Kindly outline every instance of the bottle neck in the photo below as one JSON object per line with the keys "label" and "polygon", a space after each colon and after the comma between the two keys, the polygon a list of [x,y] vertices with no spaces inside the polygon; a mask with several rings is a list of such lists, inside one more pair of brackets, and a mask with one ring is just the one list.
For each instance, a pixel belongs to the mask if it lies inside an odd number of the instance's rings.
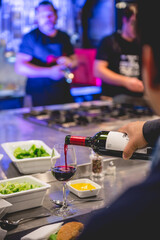
{"label": "bottle neck", "polygon": [[65,144],[69,145],[73,145],[86,146],[90,147],[91,143],[91,137],[74,136],[68,135],[65,137]]}

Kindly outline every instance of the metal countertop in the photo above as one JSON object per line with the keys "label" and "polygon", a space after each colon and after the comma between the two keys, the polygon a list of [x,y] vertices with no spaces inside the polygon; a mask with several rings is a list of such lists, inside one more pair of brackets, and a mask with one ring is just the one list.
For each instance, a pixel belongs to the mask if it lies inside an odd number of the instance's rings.
{"label": "metal countertop", "polygon": [[[73,205],[77,210],[77,214],[69,218],[73,219],[81,220],[84,215],[83,221],[85,222],[90,214],[98,208],[104,207],[105,205],[108,207],[111,201],[121,193],[128,187],[142,180],[147,175],[150,164],[150,161],[138,160],[131,160],[125,161],[119,158],[104,157],[104,168],[105,170],[107,165],[112,159],[116,167],[116,175],[105,175],[102,180],[96,180],[102,187],[99,195],[102,196],[103,200],[99,202],[85,203],[74,203]],[[6,142],[30,140],[43,140],[48,146],[52,148],[54,144],[58,142],[63,143],[66,133],[62,131],[58,131],[44,126],[40,126],[34,123],[29,122],[20,116],[21,113],[29,111],[29,109],[18,109],[14,110],[5,110],[0,112],[0,144]],[[54,179],[49,170],[48,172],[34,174],[32,175],[51,184],[51,188],[48,190],[44,200],[43,206],[33,209],[17,212],[13,214],[10,214],[6,217],[17,219],[22,216],[26,216],[26,217],[32,213],[35,214],[48,211],[53,213],[53,208],[54,206],[50,199],[58,198],[62,198],[62,185]],[[20,224],[15,230],[8,232],[6,239],[17,239],[36,228],[47,224],[63,220],[60,218],[53,215],[47,218],[31,221],[24,224]],[[88,148],[76,146],[78,169],[74,177],[77,178],[85,177],[90,178],[91,174],[89,154],[90,154],[90,149]],[[138,120],[136,119],[123,120],[103,123],[93,127],[78,129],[78,134],[84,136],[91,136],[101,130],[116,130],[127,122]],[[5,155],[0,162],[0,179],[16,177],[21,175],[1,146],[0,147],[0,153]],[[77,104],[68,104],[60,106],[54,106],[55,109],[60,107],[64,108],[69,107],[73,107]],[[74,194],[68,192],[68,199],[77,198]],[[140,120],[148,120],[157,118],[157,115],[149,118],[137,119]]]}

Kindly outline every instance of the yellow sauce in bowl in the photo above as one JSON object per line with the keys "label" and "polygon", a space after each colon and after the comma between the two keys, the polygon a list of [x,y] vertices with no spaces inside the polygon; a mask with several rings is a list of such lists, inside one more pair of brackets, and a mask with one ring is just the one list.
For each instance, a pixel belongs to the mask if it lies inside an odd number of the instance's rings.
{"label": "yellow sauce in bowl", "polygon": [[76,190],[83,191],[96,189],[92,184],[88,183],[73,183],[75,184],[71,184],[71,187],[75,188]]}

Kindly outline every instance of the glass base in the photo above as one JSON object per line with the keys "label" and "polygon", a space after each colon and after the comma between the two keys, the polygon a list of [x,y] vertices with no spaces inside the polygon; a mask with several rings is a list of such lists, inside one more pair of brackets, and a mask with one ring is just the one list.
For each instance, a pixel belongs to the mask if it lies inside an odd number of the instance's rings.
{"label": "glass base", "polygon": [[54,215],[64,217],[71,216],[77,213],[77,210],[75,209],[73,209],[69,207],[64,208],[62,207],[60,208],[58,208],[54,209],[54,214],[53,212]]}

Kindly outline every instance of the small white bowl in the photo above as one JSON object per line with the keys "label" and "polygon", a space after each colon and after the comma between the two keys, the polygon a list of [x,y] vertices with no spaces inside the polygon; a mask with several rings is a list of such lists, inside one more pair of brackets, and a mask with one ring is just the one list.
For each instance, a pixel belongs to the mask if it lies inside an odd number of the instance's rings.
{"label": "small white bowl", "polygon": [[39,186],[38,188],[31,189],[13,193],[9,194],[1,194],[0,192],[0,199],[2,199],[6,200],[13,205],[9,208],[8,213],[15,212],[23,210],[40,206],[42,206],[47,189],[51,187],[51,185],[44,182],[32,176],[27,175],[25,176],[18,177],[6,179],[4,180],[0,180],[0,185],[8,182],[15,183],[22,183],[26,182],[31,184],[35,184]]}
{"label": "small white bowl", "polygon": [[[101,186],[93,181],[87,178],[82,178],[84,179],[80,179],[72,180],[68,181],[67,184],[69,190],[76,195],[81,198],[89,197],[98,195],[99,192],[101,188]],[[71,186],[71,184],[75,184],[73,183],[89,183],[95,187],[95,189],[91,190],[78,190]]]}
{"label": "small white bowl", "polygon": [[[16,166],[20,172],[20,173],[27,174],[39,173],[47,171],[49,171],[51,167],[51,157],[52,149],[43,142],[44,141],[38,140],[27,140],[29,141],[24,141],[10,142],[2,143],[1,145],[5,151],[12,161]],[[23,149],[28,150],[34,143],[38,148],[42,146],[50,155],[51,156],[41,157],[29,158],[19,159],[15,158],[15,157],[13,154],[14,150],[18,147],[20,147]],[[57,159],[60,155],[59,154],[55,148],[55,155],[53,158]]]}

